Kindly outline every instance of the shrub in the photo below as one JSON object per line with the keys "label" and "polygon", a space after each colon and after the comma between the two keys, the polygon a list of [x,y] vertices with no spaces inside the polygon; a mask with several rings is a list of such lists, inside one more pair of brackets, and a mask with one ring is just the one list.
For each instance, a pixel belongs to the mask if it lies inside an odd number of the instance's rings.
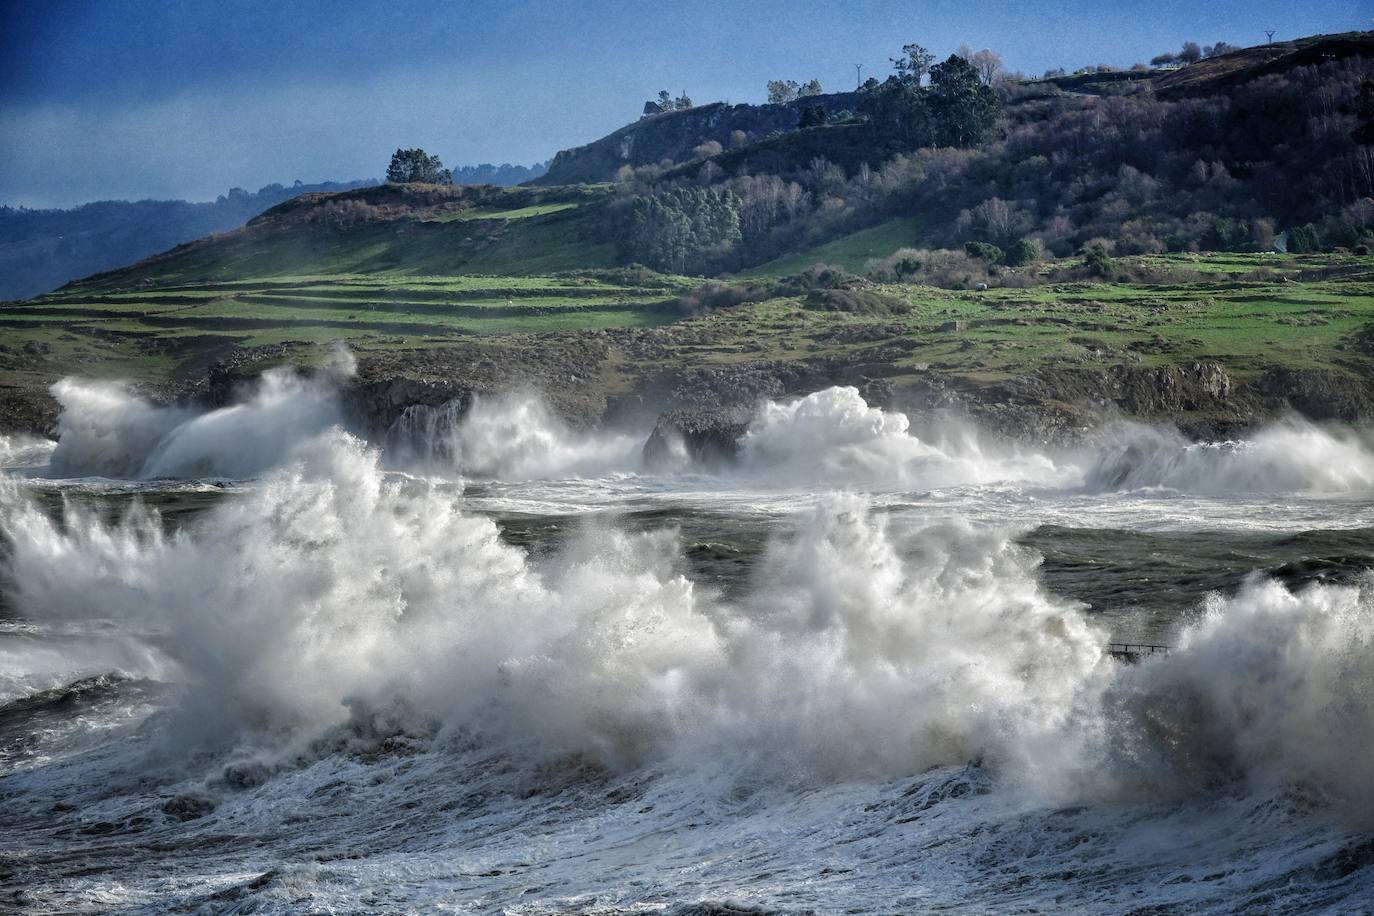
{"label": "shrub", "polygon": [[1004,257],[1004,253],[1001,248],[990,243],[974,241],[969,241],[964,244],[964,251],[972,258],[992,264],[1002,263]]}
{"label": "shrub", "polygon": [[1321,242],[1316,228],[1311,222],[1305,225],[1292,227],[1288,232],[1288,252],[1301,254],[1308,253],[1316,253],[1321,251]]}
{"label": "shrub", "polygon": [[1082,252],[1085,260],[1085,265],[1090,275],[1110,280],[1115,274],[1115,263],[1109,254],[1105,245],[1099,242],[1088,244]]}
{"label": "shrub", "polygon": [[841,268],[823,264],[816,264],[801,273],[783,281],[786,287],[795,292],[799,292],[817,289],[848,289],[865,284],[865,280]]}
{"label": "shrub", "polygon": [[830,311],[839,311],[856,314],[884,316],[904,313],[910,311],[910,306],[903,301],[870,289],[828,289],[816,288],[808,293],[805,302],[808,308]]}
{"label": "shrub", "polygon": [[708,281],[682,296],[674,304],[674,310],[679,314],[685,316],[700,315],[767,298],[773,293],[767,285],[755,285],[743,286],[714,281]]}
{"label": "shrub", "polygon": [[1021,286],[1035,282],[1035,277],[1007,272],[990,274],[991,265],[970,256],[965,251],[937,250],[920,250],[907,248],[899,250],[887,258],[870,261],[867,267],[867,274],[871,279],[882,282],[916,281],[927,285],[952,289],[972,289],[981,283],[1000,286],[1014,285]]}
{"label": "shrub", "polygon": [[720,155],[723,150],[722,144],[714,140],[708,140],[693,148],[693,152],[694,156],[699,159],[708,159]]}
{"label": "shrub", "polygon": [[1043,255],[1043,249],[1039,240],[1029,237],[1023,237],[1010,247],[1005,256],[1006,263],[1012,266],[1021,266],[1039,261]]}

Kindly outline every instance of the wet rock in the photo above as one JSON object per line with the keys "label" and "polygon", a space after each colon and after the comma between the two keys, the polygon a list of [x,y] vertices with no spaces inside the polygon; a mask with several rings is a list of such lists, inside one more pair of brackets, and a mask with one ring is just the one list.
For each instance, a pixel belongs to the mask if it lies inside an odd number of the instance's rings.
{"label": "wet rock", "polygon": [[662,468],[670,465],[678,455],[684,453],[695,464],[707,467],[717,466],[735,460],[738,454],[740,438],[744,435],[752,416],[752,410],[742,407],[727,408],[691,408],[672,410],[661,415],[643,449],[643,459],[649,468]]}
{"label": "wet rock", "polygon": [[211,407],[222,407],[232,402],[235,390],[246,380],[238,366],[222,360],[210,365],[206,375],[206,390],[203,397],[204,403]]}
{"label": "wet rock", "polygon": [[1274,410],[1290,408],[1313,420],[1338,420],[1351,422],[1374,417],[1374,386],[1369,379],[1334,369],[1272,367],[1264,373],[1257,386],[1260,393]]}
{"label": "wet rock", "polygon": [[1107,372],[1108,390],[1116,402],[1126,413],[1140,417],[1155,417],[1187,411],[1226,410],[1233,385],[1224,368],[1216,362],[1195,362],[1189,365],[1147,368],[1116,366]]}
{"label": "wet rock", "polygon": [[221,783],[226,787],[237,790],[244,790],[251,789],[266,783],[270,777],[272,772],[270,768],[261,762],[242,762],[227,765],[221,775]]}
{"label": "wet rock", "polygon": [[183,794],[175,797],[167,801],[162,807],[162,811],[169,816],[183,822],[203,817],[214,811],[216,803],[207,797],[198,795]]}
{"label": "wet rock", "polygon": [[373,434],[384,434],[409,406],[436,407],[457,402],[465,410],[470,404],[475,392],[469,385],[456,379],[434,380],[413,378],[402,375],[393,375],[385,377],[354,381],[345,388],[343,395],[345,410],[353,423],[363,430]]}

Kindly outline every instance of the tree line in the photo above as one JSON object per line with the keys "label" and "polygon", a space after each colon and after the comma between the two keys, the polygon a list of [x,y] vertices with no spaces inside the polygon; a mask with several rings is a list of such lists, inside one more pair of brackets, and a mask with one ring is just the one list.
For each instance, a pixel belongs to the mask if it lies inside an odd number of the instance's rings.
{"label": "tree line", "polygon": [[1188,64],[1195,63],[1205,58],[1209,58],[1231,53],[1242,49],[1223,41],[1219,41],[1214,45],[1200,46],[1197,42],[1187,41],[1182,46],[1180,51],[1163,53],[1152,58],[1150,63],[1155,66],[1161,66],[1171,64]]}
{"label": "tree line", "polygon": [[[1195,250],[1267,251],[1282,245],[1295,252],[1374,246],[1374,145],[1355,139],[1374,116],[1374,61],[1363,57],[1329,60],[1267,74],[1214,94],[1162,99],[1141,83],[1112,84],[1104,98],[1065,93],[1052,84],[989,83],[964,55],[937,62],[919,46],[907,45],[895,60],[893,76],[861,93],[856,120],[807,138],[808,132],[767,141],[769,156],[713,149],[686,166],[648,166],[622,171],[619,208],[681,188],[709,191],[738,214],[739,236],[677,232],[672,256],[646,254],[629,243],[621,246],[626,258],[709,274],[733,271],[899,216],[919,216],[923,227],[912,246],[944,248],[984,263],[1012,263],[1098,250],[1102,256]],[[612,219],[611,227],[639,227],[643,223]]]}

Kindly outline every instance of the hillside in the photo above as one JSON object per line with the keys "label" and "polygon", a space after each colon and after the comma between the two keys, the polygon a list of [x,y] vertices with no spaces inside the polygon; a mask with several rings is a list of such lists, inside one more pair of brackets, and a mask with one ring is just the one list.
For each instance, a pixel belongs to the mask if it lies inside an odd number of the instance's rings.
{"label": "hillside", "polygon": [[[677,407],[703,410],[850,383],[874,401],[919,411],[954,410],[1018,437],[1071,438],[1117,414],[1173,421],[1201,434],[1231,431],[1292,407],[1319,418],[1374,417],[1374,280],[1371,151],[1354,137],[1374,107],[1374,58],[1368,35],[1312,39],[1284,49],[1236,52],[1169,73],[980,87],[951,59],[963,101],[994,106],[978,133],[959,140],[937,94],[903,83],[776,106],[713,105],[649,116],[585,147],[560,154],[539,182],[515,188],[389,185],[295,196],[230,231],[206,237],[0,310],[4,428],[46,431],[55,414],[45,386],[71,371],[134,382],[157,397],[222,397],[232,380],[276,362],[307,362],[340,340],[358,353],[361,369],[349,396],[363,423],[384,426],[404,407],[514,386],[540,387],[570,419],[585,423]],[[801,129],[800,109],[820,104],[828,120]]]}
{"label": "hillside", "polygon": [[178,200],[102,201],[66,210],[33,210],[0,206],[0,300],[19,299],[46,292],[70,280],[126,265],[190,240],[242,226],[250,218],[283,201],[300,194],[339,191],[361,186],[369,182],[358,181],[339,183],[268,185],[251,194],[237,187],[212,202],[196,203]]}
{"label": "hillside", "polygon": [[1337,35],[1312,36],[1297,40],[1253,47],[1206,59],[1180,69],[1162,74],[1155,79],[1155,90],[1165,97],[1177,97],[1224,92],[1231,88],[1262,77],[1281,74],[1300,68],[1308,68],[1369,56],[1374,48],[1374,32],[1356,32]]}
{"label": "hillside", "polygon": [[[300,195],[344,191],[376,184],[375,179],[343,182],[272,184],[250,193],[236,187],[213,201],[197,203],[179,200],[101,201],[67,209],[35,210],[0,206],[0,301],[19,299],[47,292],[71,280],[118,268],[190,241],[243,226],[249,219],[280,203]],[[531,167],[484,164],[454,168],[454,183],[511,186],[540,177],[548,165],[542,162]]]}
{"label": "hillside", "polygon": [[269,210],[238,230],[189,243],[124,269],[91,278],[77,286],[186,283],[281,276],[357,274],[381,275],[524,274],[615,265],[613,248],[596,234],[596,222],[585,215],[608,198],[609,189],[595,186],[544,189],[477,186],[383,185],[337,194],[304,194]]}
{"label": "hillside", "polygon": [[835,93],[805,97],[785,104],[762,105],[715,103],[645,116],[590,144],[557,152],[545,175],[535,180],[535,184],[552,185],[611,181],[621,167],[653,165],[666,161],[677,163],[693,158],[695,147],[712,140],[727,149],[761,140],[775,133],[795,131],[805,110],[819,105],[831,117],[854,109],[859,101],[858,93]]}

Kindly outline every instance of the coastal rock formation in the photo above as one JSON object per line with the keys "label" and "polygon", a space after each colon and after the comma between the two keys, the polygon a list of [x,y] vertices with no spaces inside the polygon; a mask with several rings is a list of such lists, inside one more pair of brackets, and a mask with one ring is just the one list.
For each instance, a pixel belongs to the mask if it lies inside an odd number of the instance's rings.
{"label": "coastal rock formation", "polygon": [[662,468],[670,466],[681,456],[695,464],[706,467],[717,466],[737,458],[740,439],[748,428],[753,411],[741,406],[726,408],[690,408],[671,410],[661,415],[644,446],[643,455],[645,465],[650,468]]}

